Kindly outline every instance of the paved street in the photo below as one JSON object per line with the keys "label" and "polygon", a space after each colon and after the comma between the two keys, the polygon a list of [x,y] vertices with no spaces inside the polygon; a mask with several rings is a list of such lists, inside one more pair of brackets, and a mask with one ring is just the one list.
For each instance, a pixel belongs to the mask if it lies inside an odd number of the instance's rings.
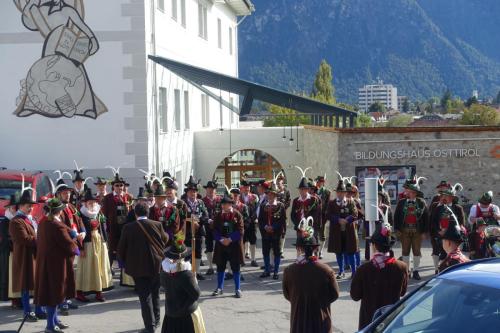
{"label": "paved street", "polygon": [[[243,299],[235,299],[232,294],[234,286],[232,281],[227,281],[224,295],[217,298],[210,297],[216,284],[214,275],[201,282],[202,296],[200,302],[208,332],[224,333],[228,332],[251,333],[265,332],[270,333],[287,332],[289,328],[289,303],[283,298],[281,288],[281,275],[279,281],[268,279],[262,281],[259,277],[261,270],[247,266],[243,268],[245,280],[242,284]],[[106,294],[108,301],[104,303],[89,303],[72,312],[69,317],[63,317],[64,322],[72,326],[66,332],[135,332],[142,328],[142,322],[138,300],[134,293],[131,289],[118,286]],[[349,280],[339,281],[341,292],[340,298],[332,305],[333,322],[336,332],[353,332],[357,329],[359,302],[352,301],[349,295]],[[16,330],[20,323],[22,314],[20,310],[12,310],[9,303],[0,303],[0,332],[7,330]],[[422,275],[424,279],[429,277],[433,274],[432,261],[430,255],[430,244],[426,241],[422,262]],[[26,323],[21,332],[42,332],[45,325],[44,320],[37,323]],[[289,265],[293,260],[295,250],[291,246],[293,240],[291,232],[287,241],[286,258],[283,265]],[[329,265],[336,265],[334,254],[327,254],[325,260]],[[396,256],[400,255],[399,244],[395,249]],[[416,285],[415,281],[411,280],[411,288]]]}

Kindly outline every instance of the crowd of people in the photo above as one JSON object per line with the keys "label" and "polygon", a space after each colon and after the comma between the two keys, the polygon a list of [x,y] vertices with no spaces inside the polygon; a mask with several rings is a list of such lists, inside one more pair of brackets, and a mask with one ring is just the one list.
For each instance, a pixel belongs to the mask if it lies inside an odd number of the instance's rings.
{"label": "crowd of people", "polygon": [[[104,293],[113,288],[113,276],[118,273],[121,285],[134,287],[140,301],[145,333],[161,327],[162,332],[205,332],[203,317],[197,302],[201,292],[197,282],[209,275],[216,275],[215,297],[224,293],[224,280],[234,280],[234,297],[241,298],[242,266],[259,267],[256,254],[257,239],[260,234],[263,261],[261,279],[271,278],[279,281],[289,215],[296,236],[297,261],[283,270],[283,294],[291,304],[291,332],[332,332],[330,306],[339,296],[337,280],[346,278],[346,272],[351,271],[351,299],[361,302],[359,328],[367,326],[377,308],[395,302],[405,294],[409,277],[419,281],[422,240],[430,237],[435,274],[450,266],[473,259],[500,255],[500,209],[492,203],[493,192],[485,192],[467,215],[459,204],[460,184],[452,185],[445,181],[438,183],[436,196],[427,204],[421,191],[422,177],[408,179],[393,212],[382,178],[378,182],[379,218],[373,231],[364,217],[364,207],[352,178],[339,176],[335,189],[328,190],[325,175],[312,180],[306,176],[307,170],[299,169],[302,175],[298,188],[299,195],[292,200],[282,172],[273,179],[251,183],[245,178],[234,188],[226,187],[223,195],[217,194],[217,178],[207,182],[202,197],[200,181],[191,176],[184,186],[184,193],[178,194],[179,184],[167,171],[160,178],[148,173],[136,197],[129,194],[127,181],[115,170],[111,181],[98,177],[94,184],[97,192],[93,192],[87,185],[81,169],[75,170],[70,186],[62,176],[55,183],[52,197],[43,199],[45,217],[36,222],[31,214],[35,201],[32,189],[23,185],[21,191],[12,196],[0,223],[0,300],[12,299],[12,306],[23,308],[25,321],[47,320],[46,332],[59,332],[68,327],[59,318],[78,308],[74,300],[87,304],[92,294],[97,302],[106,302]],[[337,270],[321,263],[325,250],[336,255]],[[162,324],[160,316],[160,285],[166,290],[165,316]],[[401,257],[396,259],[392,248],[397,238],[401,243]],[[365,237],[364,264],[361,259],[360,234]],[[202,273],[201,266],[206,263],[209,269]],[[34,310],[29,302],[33,295]]]}

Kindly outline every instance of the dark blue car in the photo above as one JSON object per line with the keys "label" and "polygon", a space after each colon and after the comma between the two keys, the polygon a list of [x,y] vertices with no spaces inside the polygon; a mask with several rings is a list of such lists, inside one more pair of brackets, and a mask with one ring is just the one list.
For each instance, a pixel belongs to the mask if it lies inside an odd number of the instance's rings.
{"label": "dark blue car", "polygon": [[426,333],[449,332],[500,333],[500,258],[490,258],[492,259],[477,260],[451,267],[403,298],[396,304],[379,309],[374,317],[374,321],[360,332],[367,333],[406,333],[413,332]]}

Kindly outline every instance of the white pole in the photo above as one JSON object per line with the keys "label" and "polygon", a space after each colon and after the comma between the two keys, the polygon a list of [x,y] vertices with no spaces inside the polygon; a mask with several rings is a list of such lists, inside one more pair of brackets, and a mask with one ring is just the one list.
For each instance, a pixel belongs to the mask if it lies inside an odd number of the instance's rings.
{"label": "white pole", "polygon": [[365,178],[365,219],[369,221],[369,233],[368,238],[371,236],[375,229],[375,221],[379,220],[378,213],[378,178]]}

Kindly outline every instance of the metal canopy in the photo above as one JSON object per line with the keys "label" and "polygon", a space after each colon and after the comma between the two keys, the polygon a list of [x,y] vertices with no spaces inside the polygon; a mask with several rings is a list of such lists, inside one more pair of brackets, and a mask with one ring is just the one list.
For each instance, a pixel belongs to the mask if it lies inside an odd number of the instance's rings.
{"label": "metal canopy", "polygon": [[293,109],[301,113],[312,114],[322,114],[350,119],[352,124],[353,118],[357,116],[356,112],[339,107],[327,104],[305,97],[289,93],[237,78],[204,69],[169,59],[161,57],[149,55],[149,59],[168,69],[177,75],[200,86],[205,86],[218,89],[243,96],[243,101],[239,116],[249,115],[253,101],[256,100]]}

